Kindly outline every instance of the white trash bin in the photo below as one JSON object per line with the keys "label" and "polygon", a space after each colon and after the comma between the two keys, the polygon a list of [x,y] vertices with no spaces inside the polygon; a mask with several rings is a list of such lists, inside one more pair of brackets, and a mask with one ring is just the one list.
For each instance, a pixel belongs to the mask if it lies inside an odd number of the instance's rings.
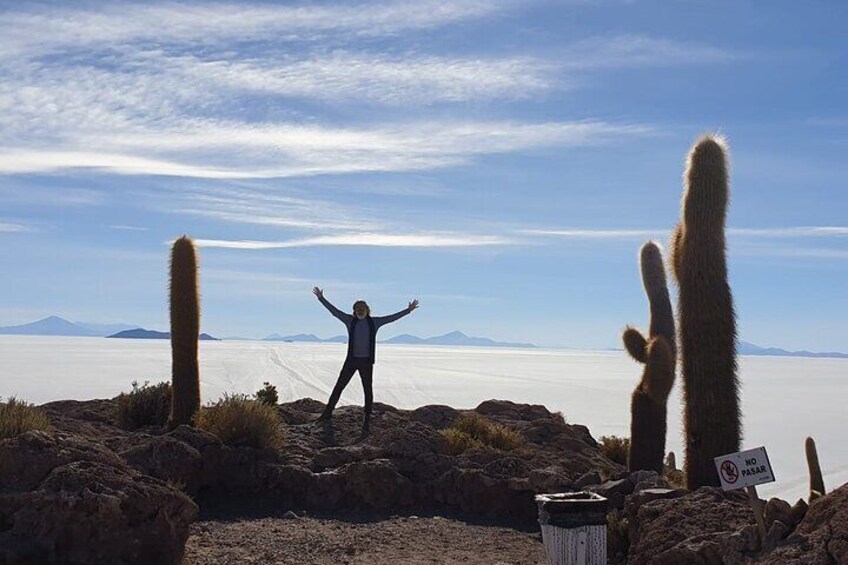
{"label": "white trash bin", "polygon": [[535,497],[538,507],[540,525],[549,565],[607,565],[607,499],[595,493],[589,492],[572,492],[574,493],[540,494]]}

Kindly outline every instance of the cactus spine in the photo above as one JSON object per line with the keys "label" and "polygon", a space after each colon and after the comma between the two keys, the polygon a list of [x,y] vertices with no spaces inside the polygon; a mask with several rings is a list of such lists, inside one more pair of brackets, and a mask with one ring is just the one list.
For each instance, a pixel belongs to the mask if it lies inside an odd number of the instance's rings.
{"label": "cactus spine", "polygon": [[668,291],[662,255],[658,246],[652,242],[648,242],[640,250],[640,260],[643,283],[649,300],[651,316],[649,334],[647,339],[636,329],[628,327],[622,336],[625,347],[632,357],[645,365],[641,381],[632,394],[631,403],[631,441],[628,463],[629,471],[654,470],[662,474],[667,428],[667,400],[674,382],[676,360],[674,319]]}
{"label": "cactus spine", "polygon": [[713,461],[714,457],[738,451],[741,439],[741,429],[736,354],[736,327],[731,292],[728,282],[725,249],[725,222],[729,195],[725,144],[721,138],[706,136],[697,142],[688,155],[681,219],[672,236],[672,267],[679,289],[680,351],[682,358],[683,392],[684,396],[685,460],[684,467],[688,488],[693,490],[705,485],[718,486],[719,480]]}
{"label": "cactus spine", "polygon": [[805,449],[810,478],[810,488],[809,501],[812,502],[818,498],[826,494],[815,442],[812,437],[807,437],[805,443]]}
{"label": "cactus spine", "polygon": [[172,248],[170,267],[170,317],[172,360],[172,400],[169,424],[171,428],[184,424],[190,424],[195,413],[200,408],[200,394],[198,348],[200,318],[196,251],[193,242],[190,238],[183,236],[175,241]]}

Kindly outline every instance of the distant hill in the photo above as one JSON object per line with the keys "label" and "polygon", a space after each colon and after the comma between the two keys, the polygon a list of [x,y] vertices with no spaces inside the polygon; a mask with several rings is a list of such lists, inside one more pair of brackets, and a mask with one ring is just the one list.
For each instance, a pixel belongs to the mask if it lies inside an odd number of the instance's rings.
{"label": "distant hill", "polygon": [[298,342],[320,342],[325,341],[312,334],[300,334],[281,336],[280,334],[274,333],[264,338],[263,341],[275,341]]}
{"label": "distant hill", "polygon": [[[380,340],[380,343],[416,345],[432,345],[502,347],[535,347],[535,345],[527,343],[519,343],[499,342],[483,337],[470,337],[459,331],[454,331],[444,335],[427,338],[423,338],[408,334],[403,334],[387,340]],[[267,341],[301,342],[322,343],[347,343],[347,336],[340,335],[325,339],[320,338],[312,334],[302,333],[291,335],[272,334],[263,339]]]}
{"label": "distant hill", "polygon": [[49,317],[23,325],[4,327],[0,327],[0,334],[5,335],[29,335],[52,336],[78,336],[93,337],[98,335],[98,333],[75,324],[57,316],[49,316]]}
{"label": "distant hill", "polygon": [[740,355],[780,356],[802,357],[813,358],[831,358],[848,359],[848,354],[839,352],[812,352],[804,350],[800,351],[788,351],[783,349],[762,347],[748,342],[738,341],[737,350]]}
{"label": "distant hill", "polygon": [[[170,339],[171,335],[169,332],[162,332],[140,328],[124,331],[105,337],[112,338],[135,339]],[[201,333],[199,339],[203,341],[218,341],[220,340],[205,333]]]}
{"label": "distant hill", "polygon": [[501,342],[495,341],[489,338],[468,336],[460,331],[454,331],[443,335],[426,338],[422,338],[408,334],[403,334],[385,341],[385,343],[398,344],[421,345],[473,346],[478,347],[509,347],[534,348],[535,344],[525,343]]}

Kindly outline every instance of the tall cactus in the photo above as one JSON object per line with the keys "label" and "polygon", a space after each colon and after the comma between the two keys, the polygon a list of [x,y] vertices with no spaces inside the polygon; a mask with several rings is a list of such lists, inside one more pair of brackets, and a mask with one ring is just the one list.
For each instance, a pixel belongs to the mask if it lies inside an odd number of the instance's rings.
{"label": "tall cactus", "polygon": [[826,494],[822,473],[820,466],[815,442],[812,437],[807,437],[805,443],[805,449],[810,478],[810,486],[809,501],[811,502]]}
{"label": "tall cactus", "polygon": [[732,297],[728,281],[725,248],[725,224],[729,195],[725,143],[720,137],[706,136],[697,142],[688,155],[681,219],[672,236],[672,267],[679,289],[679,316],[684,400],[685,456],[685,470],[688,488],[693,490],[705,485],[716,486],[720,484],[713,459],[718,456],[738,451],[741,439],[741,428],[736,353],[736,328]]}
{"label": "tall cactus", "polygon": [[170,267],[170,317],[172,360],[172,400],[169,424],[171,428],[184,424],[190,424],[193,416],[200,406],[200,393],[198,351],[200,316],[198,288],[198,275],[196,251],[192,240],[185,235],[175,241],[172,248]]}
{"label": "tall cactus", "polygon": [[631,405],[631,440],[628,467],[630,471],[643,470],[654,470],[662,474],[667,428],[667,400],[674,382],[676,358],[674,317],[669,296],[661,251],[654,242],[648,242],[640,250],[640,260],[643,283],[649,300],[651,316],[649,334],[647,339],[636,329],[628,327],[622,336],[625,347],[632,357],[645,365],[641,381],[632,394]]}

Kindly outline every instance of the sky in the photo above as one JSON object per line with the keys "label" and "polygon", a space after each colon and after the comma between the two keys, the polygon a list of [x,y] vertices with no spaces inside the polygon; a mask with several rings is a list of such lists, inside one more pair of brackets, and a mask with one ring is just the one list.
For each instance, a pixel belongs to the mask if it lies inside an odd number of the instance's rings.
{"label": "sky", "polygon": [[310,293],[316,284],[342,310],[364,297],[377,315],[393,313],[418,297],[422,308],[381,332],[383,338],[406,332],[428,337],[458,329],[468,334],[553,347],[616,348],[624,325],[646,326],[648,314],[637,263],[638,248],[651,238],[665,245],[680,214],[684,160],[690,145],[704,132],[725,135],[731,151],[731,202],[728,218],[729,268],[741,339],[762,345],[819,351],[848,350],[848,186],[848,113],[847,4],[832,2],[541,0],[414,1],[254,3],[194,2],[2,2],[0,10],[0,325],[20,324],[54,314],[76,321],[133,324],[167,330],[168,243],[185,233],[197,240],[201,264],[202,330],[218,336],[260,337],[304,332],[329,337],[345,330]]}

